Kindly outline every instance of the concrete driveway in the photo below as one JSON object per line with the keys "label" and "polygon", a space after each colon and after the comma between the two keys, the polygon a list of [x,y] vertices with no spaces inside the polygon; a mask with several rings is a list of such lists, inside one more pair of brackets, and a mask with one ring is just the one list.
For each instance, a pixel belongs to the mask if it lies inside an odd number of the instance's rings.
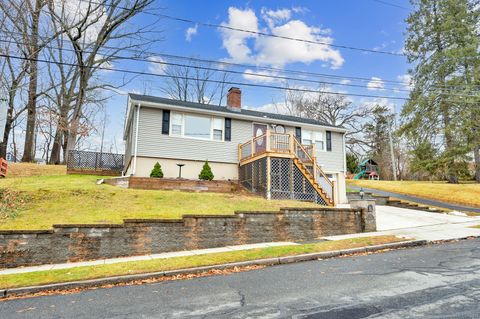
{"label": "concrete driveway", "polygon": [[377,230],[381,231],[424,226],[431,225],[458,223],[471,222],[471,221],[480,220],[480,217],[460,216],[451,215],[447,214],[426,212],[418,210],[407,209],[389,206],[382,206],[376,206]]}
{"label": "concrete driveway", "polygon": [[459,239],[474,236],[480,236],[480,228],[472,228],[472,226],[480,225],[480,217],[460,216],[438,213],[433,213],[416,210],[400,208],[389,206],[384,206],[376,205],[377,231],[378,232],[323,237],[329,240],[336,240],[357,237],[362,237],[380,235],[393,235],[431,241]]}

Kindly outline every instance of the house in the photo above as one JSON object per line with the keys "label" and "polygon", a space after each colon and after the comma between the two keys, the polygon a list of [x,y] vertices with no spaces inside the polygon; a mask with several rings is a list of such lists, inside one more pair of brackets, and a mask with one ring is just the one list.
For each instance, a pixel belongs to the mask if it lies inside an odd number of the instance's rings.
{"label": "house", "polygon": [[155,163],[160,162],[165,178],[175,178],[179,176],[178,164],[182,164],[182,178],[197,179],[204,163],[207,159],[217,180],[238,180],[246,187],[268,198],[289,198],[316,201],[329,206],[346,202],[345,177],[346,170],[345,151],[345,137],[346,129],[326,124],[315,120],[275,113],[268,113],[241,108],[241,89],[231,88],[227,95],[227,106],[208,105],[137,94],[129,94],[124,136],[126,144],[124,174],[128,176],[145,177],[149,175]]}

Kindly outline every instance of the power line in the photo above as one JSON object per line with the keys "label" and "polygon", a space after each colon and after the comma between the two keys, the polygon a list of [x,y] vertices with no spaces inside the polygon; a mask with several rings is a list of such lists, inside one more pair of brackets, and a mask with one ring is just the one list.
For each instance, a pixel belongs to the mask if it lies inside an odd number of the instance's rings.
{"label": "power line", "polygon": [[381,0],[371,0],[385,5],[386,5],[402,9],[409,11],[412,10],[406,7],[389,2]]}
{"label": "power line", "polygon": [[[364,97],[381,99],[402,100],[406,101],[410,98],[387,96],[363,94],[345,93],[308,89],[296,88],[292,88],[280,86],[257,84],[239,82],[229,81],[224,81],[200,78],[195,78],[162,74],[158,74],[149,72],[128,70],[126,69],[119,69],[97,66],[83,66],[87,68],[119,72],[130,74],[142,75],[166,78],[170,78],[188,80],[210,82],[208,83],[226,84],[238,86],[257,87],[282,90],[309,93],[319,93],[326,94],[347,96]],[[75,63],[59,62],[55,62],[43,59],[34,59],[0,53],[0,57],[6,57],[15,59],[33,61],[61,65],[79,67],[81,66]],[[472,101],[461,101],[464,103],[476,103]]]}
{"label": "power line", "polygon": [[[368,89],[368,86],[356,84],[331,82],[322,80],[315,80],[303,78],[296,78],[277,75],[271,74],[266,74],[243,71],[238,71],[226,69],[221,69],[196,65],[191,65],[162,61],[158,61],[150,59],[141,58],[116,55],[108,55],[110,57],[121,60],[130,60],[158,64],[168,66],[184,67],[209,71],[221,72],[240,75],[245,76],[249,76],[266,79],[275,79],[280,80],[304,82],[306,83],[323,84],[352,87]],[[381,88],[385,90],[390,90],[402,92],[410,92],[410,90],[403,89],[399,88]],[[63,48],[61,50],[72,52],[76,51],[73,49]],[[58,48],[46,45],[45,47],[52,49],[58,49]],[[0,42],[11,42],[11,41],[0,39]],[[84,53],[92,53],[92,51],[85,50]],[[376,81],[380,84],[383,81]],[[374,79],[372,83],[376,82]]]}
{"label": "power line", "polygon": [[[278,35],[272,33],[268,33],[259,31],[249,30],[228,26],[227,25],[208,23],[199,21],[183,18],[157,13],[146,12],[142,12],[142,13],[168,19],[191,24],[194,25],[199,25],[211,28],[216,28],[245,33],[276,38],[311,44],[328,46],[338,48],[358,51],[372,53],[383,54],[393,56],[397,56],[404,57],[405,55],[400,53],[385,51],[370,49],[363,48],[346,45],[331,44],[327,42],[312,40],[290,37]],[[96,4],[111,7],[111,5],[104,3],[87,0],[77,0],[81,2]],[[124,10],[129,10],[131,9],[121,6],[117,6],[116,8]]]}
{"label": "power line", "polygon": [[[280,86],[257,84],[229,81],[224,81],[200,78],[195,78],[162,74],[124,69],[120,69],[98,66],[83,66],[87,68],[132,74],[169,78],[209,82],[209,83],[226,84],[240,86],[257,87],[293,91],[308,93],[322,93],[336,95],[376,98],[383,98],[397,100],[408,100],[408,98],[401,97],[387,96],[363,94],[345,93],[297,88],[292,88]],[[33,61],[51,64],[62,65],[77,67],[82,67],[76,63],[60,62],[56,62],[43,59],[36,59],[17,56],[0,53],[0,57],[11,58],[21,60]]]}
{"label": "power line", "polygon": [[[279,68],[238,63],[191,57],[162,53],[137,50],[129,48],[126,48],[124,51],[140,54],[145,54],[151,57],[161,57],[191,61],[212,64],[216,64],[224,66],[241,67],[250,69],[255,68],[255,69],[290,74],[315,77],[321,77],[344,80],[350,80],[376,83],[405,85],[405,82],[401,81],[386,79],[382,79],[378,80],[371,78],[355,76],[335,75],[323,73],[311,72]],[[7,34],[20,34],[10,31],[0,30],[0,32]],[[117,49],[119,48],[105,45],[102,49]],[[61,42],[70,43],[66,40],[60,39]],[[446,85],[441,88],[446,88],[451,85]],[[147,62],[152,62],[154,61],[148,60]],[[453,85],[451,87],[459,87]],[[63,48],[65,50],[72,50]],[[10,43],[14,43],[12,40]]]}

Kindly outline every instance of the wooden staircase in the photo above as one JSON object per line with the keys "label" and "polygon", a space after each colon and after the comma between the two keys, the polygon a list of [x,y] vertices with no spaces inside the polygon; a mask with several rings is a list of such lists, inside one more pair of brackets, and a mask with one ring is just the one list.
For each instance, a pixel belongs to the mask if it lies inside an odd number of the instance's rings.
{"label": "wooden staircase", "polygon": [[334,205],[333,199],[329,198],[327,194],[320,186],[315,180],[314,176],[311,174],[310,170],[306,168],[304,164],[300,161],[301,160],[297,157],[293,159],[293,162],[297,168],[301,171],[304,176],[309,182],[313,187],[315,190],[327,204],[329,206],[333,207]]}

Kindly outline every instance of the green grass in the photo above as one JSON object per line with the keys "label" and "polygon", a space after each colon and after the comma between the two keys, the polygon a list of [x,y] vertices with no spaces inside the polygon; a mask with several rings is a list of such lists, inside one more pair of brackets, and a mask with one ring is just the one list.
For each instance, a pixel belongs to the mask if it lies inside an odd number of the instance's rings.
{"label": "green grass", "polygon": [[347,180],[348,185],[360,186],[362,187],[371,188],[403,194],[421,197],[455,204],[480,207],[480,184],[471,183],[451,184],[444,182],[430,182],[408,181],[382,181],[360,180]]}
{"label": "green grass", "polygon": [[393,236],[374,236],[348,239],[336,241],[327,241],[310,244],[272,247],[257,249],[183,257],[177,257],[173,258],[99,265],[94,266],[74,267],[76,268],[54,270],[33,272],[20,274],[0,275],[0,288],[9,288],[30,286],[90,279],[101,278],[112,276],[164,271],[244,261],[267,258],[298,255],[307,253],[320,252],[361,247],[403,241],[404,239]]}
{"label": "green grass", "polygon": [[85,175],[51,175],[49,176],[39,176],[8,178],[0,180],[0,189],[7,189],[17,192],[28,198],[25,204],[19,204],[15,213],[0,217],[0,229],[50,229],[53,224],[62,224],[75,223],[86,224],[99,223],[103,224],[122,223],[123,219],[134,218],[167,218],[171,219],[180,218],[184,214],[232,214],[238,210],[275,211],[282,207],[313,207],[317,204],[294,201],[268,201],[260,197],[241,194],[200,193],[172,191],[161,191],[126,189],[107,185],[95,185],[98,177]]}

